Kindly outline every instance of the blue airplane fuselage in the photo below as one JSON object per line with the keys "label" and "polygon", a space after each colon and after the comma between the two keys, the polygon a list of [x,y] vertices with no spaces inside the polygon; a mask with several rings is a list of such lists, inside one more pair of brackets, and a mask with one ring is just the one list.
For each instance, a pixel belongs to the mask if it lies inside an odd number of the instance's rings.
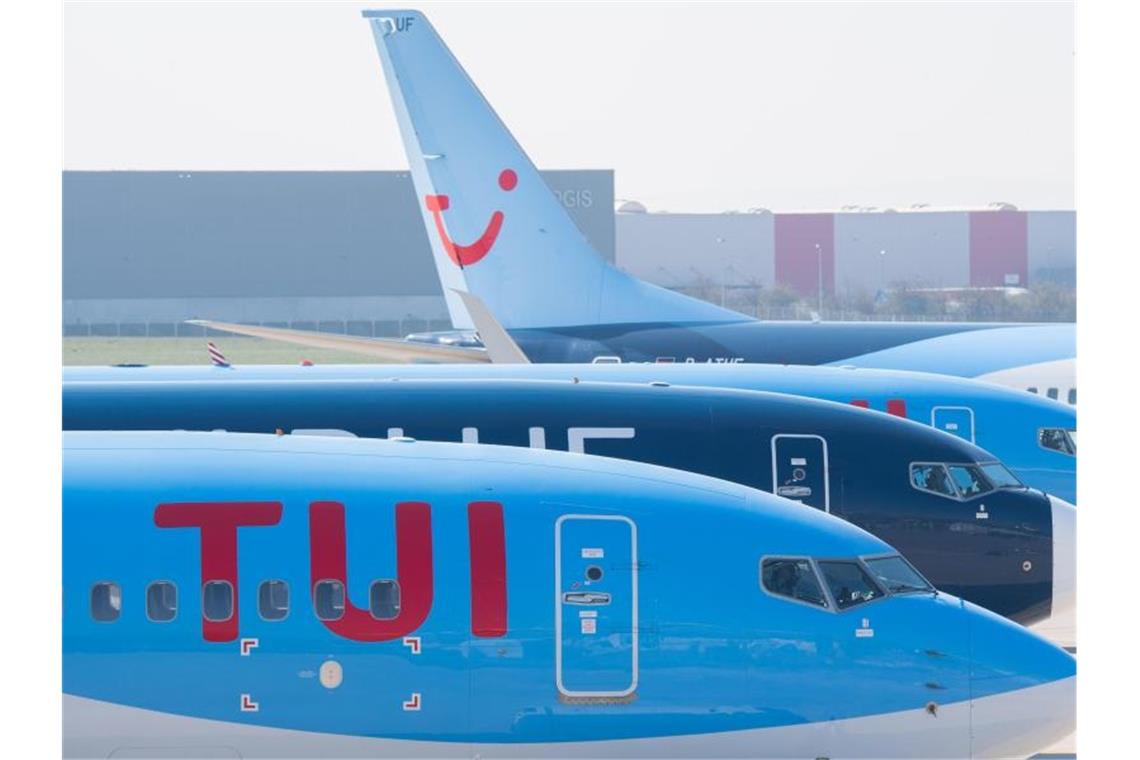
{"label": "blue airplane fuselage", "polygon": [[534,363],[590,363],[597,357],[614,356],[625,362],[753,363],[811,365],[841,364],[869,368],[921,371],[964,377],[975,377],[1018,366],[1068,359],[1075,357],[1075,328],[1073,324],[1029,325],[986,323],[799,322],[742,320],[704,324],[636,323],[550,328],[518,328],[508,331]]}
{"label": "blue airplane fuselage", "polygon": [[[845,586],[810,604],[773,592],[761,572],[765,561],[801,557],[806,579],[854,573],[895,550],[855,526],[738,485],[641,464],[513,448],[204,433],[67,433],[64,456],[64,748],[67,755],[149,755],[334,756],[612,755],[961,757],[1041,747],[1071,728],[1074,658],[1020,627],[953,597],[924,590],[850,592]],[[375,602],[375,584],[399,584],[396,607]]]}

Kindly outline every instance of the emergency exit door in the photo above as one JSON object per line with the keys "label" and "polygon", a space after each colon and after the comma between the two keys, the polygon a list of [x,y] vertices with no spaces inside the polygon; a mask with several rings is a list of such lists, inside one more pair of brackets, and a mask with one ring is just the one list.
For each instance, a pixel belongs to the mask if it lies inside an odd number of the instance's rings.
{"label": "emergency exit door", "polygon": [[965,407],[940,406],[932,408],[932,426],[937,429],[952,434],[970,442],[974,442],[974,417],[972,409]]}
{"label": "emergency exit door", "polygon": [[564,515],[556,521],[555,594],[556,681],[559,692],[566,697],[625,697],[635,692],[638,676],[637,587],[637,545],[636,526],[628,517],[604,515]]}
{"label": "emergency exit door", "polygon": [[827,443],[823,436],[802,434],[779,434],[772,437],[773,492],[782,497],[794,500],[825,511],[830,511],[830,503]]}

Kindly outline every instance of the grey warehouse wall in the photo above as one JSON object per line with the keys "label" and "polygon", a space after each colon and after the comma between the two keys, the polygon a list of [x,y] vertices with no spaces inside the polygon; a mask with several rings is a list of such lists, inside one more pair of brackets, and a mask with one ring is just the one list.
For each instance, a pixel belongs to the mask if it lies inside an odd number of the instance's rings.
{"label": "grey warehouse wall", "polygon": [[836,286],[841,291],[864,291],[873,293],[880,289],[902,285],[929,287],[963,286],[969,283],[969,218],[967,214],[936,212],[907,212],[909,213],[835,214]]}
{"label": "grey warehouse wall", "polygon": [[[446,320],[446,311],[408,172],[204,172],[68,171],[63,175],[63,290],[65,327],[81,333],[88,324],[173,322],[196,317],[274,323],[399,319]],[[614,257],[613,172],[601,171],[544,171],[544,177],[588,238],[611,262]]]}
{"label": "grey warehouse wall", "polygon": [[1063,285],[1075,286],[1076,238],[1076,215],[1070,211],[1043,211],[1029,214],[1027,223],[1028,270],[1030,282],[1052,282]]}

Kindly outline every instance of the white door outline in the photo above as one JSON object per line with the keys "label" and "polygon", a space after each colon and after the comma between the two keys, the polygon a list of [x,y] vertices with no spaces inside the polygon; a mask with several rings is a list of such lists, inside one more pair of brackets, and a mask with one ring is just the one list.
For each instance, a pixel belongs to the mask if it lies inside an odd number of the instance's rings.
{"label": "white door outline", "polygon": [[[557,519],[555,527],[555,572],[554,599],[556,684],[560,693],[569,697],[624,697],[633,693],[637,688],[639,672],[638,667],[639,640],[638,625],[638,585],[637,526],[629,517],[613,515],[564,514]],[[631,545],[631,600],[632,622],[631,630],[632,652],[632,671],[631,682],[627,689],[616,691],[573,691],[565,688],[562,679],[562,615],[561,532],[563,521],[572,520],[601,520],[626,522],[630,527]]]}
{"label": "white door outline", "polygon": [[952,406],[944,405],[942,406],[934,406],[931,410],[931,427],[951,434],[955,434],[951,431],[943,430],[937,426],[936,421],[937,412],[941,410],[954,411],[966,411],[969,413],[970,427],[970,433],[969,442],[975,443],[975,416],[972,408],[964,406]]}
{"label": "white door outline", "polygon": [[[777,441],[782,438],[803,439],[816,439],[822,443],[823,460],[824,506],[823,511],[830,513],[830,488],[829,457],[827,440],[823,436],[816,434],[775,434],[771,440],[772,474],[772,493],[777,494],[778,486],[778,470]],[[809,504],[804,505],[815,508]]]}

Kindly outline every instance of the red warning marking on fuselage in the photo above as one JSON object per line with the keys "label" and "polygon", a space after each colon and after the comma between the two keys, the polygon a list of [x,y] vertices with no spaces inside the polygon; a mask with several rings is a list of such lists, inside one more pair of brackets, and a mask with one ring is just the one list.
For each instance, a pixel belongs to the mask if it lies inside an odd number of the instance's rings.
{"label": "red warning marking on fuselage", "polygon": [[887,413],[896,416],[906,418],[907,414],[906,402],[902,399],[888,399],[887,404]]}
{"label": "red warning marking on fuselage", "polygon": [[417,692],[412,694],[410,700],[402,702],[402,706],[405,711],[419,711],[421,708],[421,694]]}
{"label": "red warning marking on fuselage", "polygon": [[241,656],[249,656],[252,650],[259,646],[259,640],[256,638],[243,638],[240,642],[240,652]]}
{"label": "red warning marking on fuselage", "polygon": [[413,655],[417,655],[421,653],[421,646],[422,648],[421,638],[417,636],[407,636],[403,638],[403,645],[409,647]]}
{"label": "red warning marking on fuselage", "polygon": [[242,693],[240,701],[240,709],[244,712],[255,712],[259,711],[259,703],[252,701],[251,695],[247,693]]}
{"label": "red warning marking on fuselage", "polygon": [[[887,413],[895,416],[907,418],[907,407],[904,399],[888,399],[886,407]],[[871,407],[868,401],[863,399],[855,399],[849,402],[853,406],[867,409]]]}
{"label": "red warning marking on fuselage", "polygon": [[[450,206],[449,195],[426,195],[425,206],[432,214],[436,229],[442,244],[450,259],[458,266],[465,267],[477,263],[490,252],[501,230],[504,220],[504,212],[497,210],[493,212],[483,232],[474,242],[465,245],[456,243],[448,234],[442,215]],[[508,193],[517,187],[518,179],[516,173],[510,169],[505,169],[499,174],[498,184],[501,190]]]}

